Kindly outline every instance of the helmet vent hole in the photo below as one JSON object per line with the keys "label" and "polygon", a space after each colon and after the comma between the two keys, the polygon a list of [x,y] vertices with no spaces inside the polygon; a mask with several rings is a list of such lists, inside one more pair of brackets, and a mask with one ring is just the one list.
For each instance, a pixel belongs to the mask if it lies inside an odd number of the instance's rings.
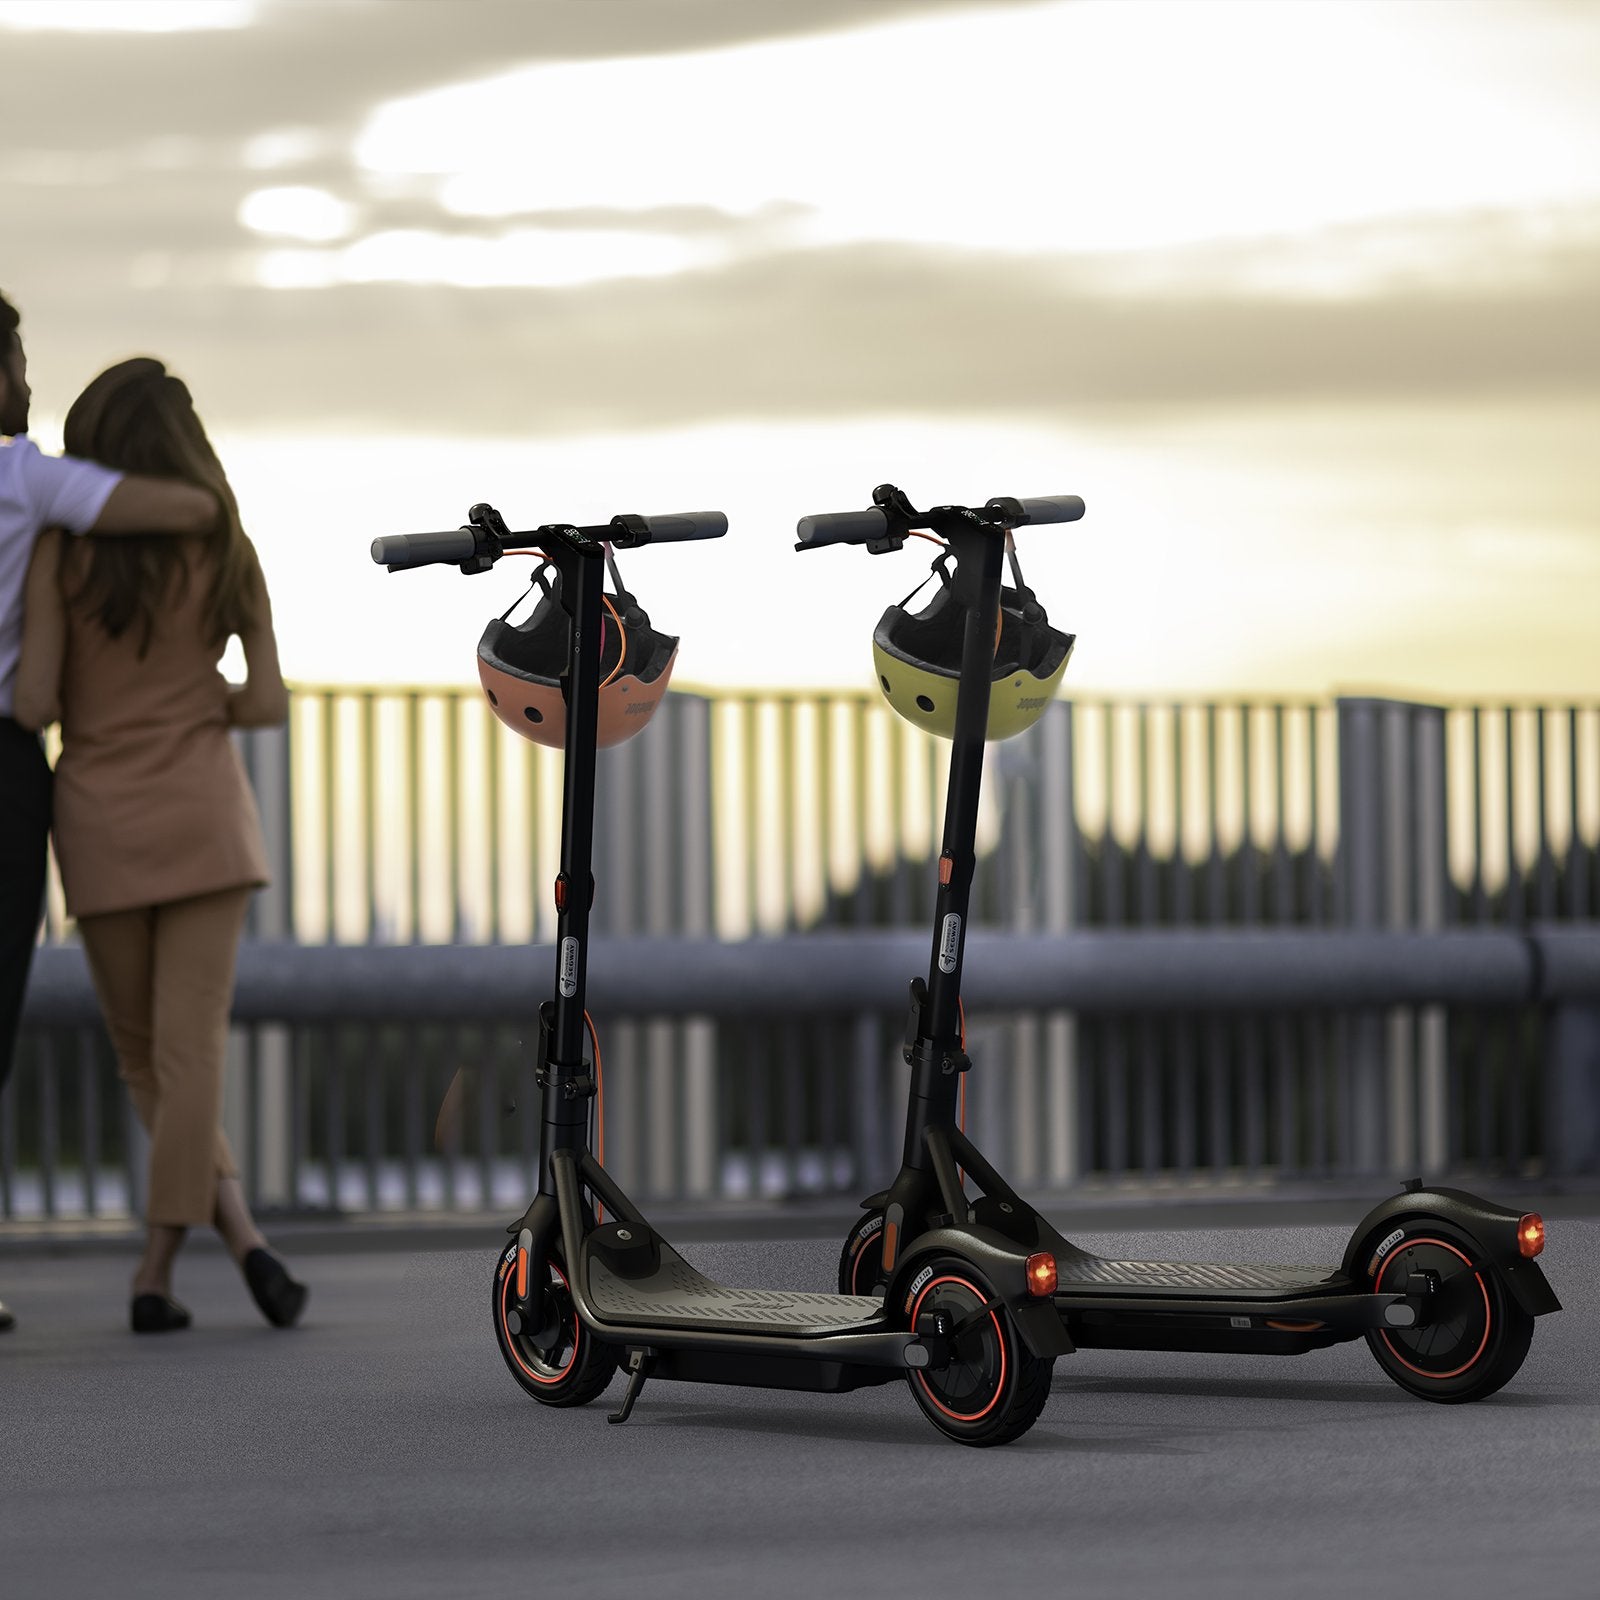
{"label": "helmet vent hole", "polygon": [[532,706],[526,706],[524,709],[524,715],[531,723],[538,724],[543,722],[544,718],[542,712]]}
{"label": "helmet vent hole", "polygon": [[498,706],[498,700],[492,690],[485,690],[487,697],[491,706]]}
{"label": "helmet vent hole", "polygon": [[880,675],[880,682],[886,695],[892,693],[891,686],[886,676]]}
{"label": "helmet vent hole", "polygon": [[918,695],[916,698],[916,703],[919,708],[926,713],[932,713],[935,708],[934,703],[931,698],[925,695]]}

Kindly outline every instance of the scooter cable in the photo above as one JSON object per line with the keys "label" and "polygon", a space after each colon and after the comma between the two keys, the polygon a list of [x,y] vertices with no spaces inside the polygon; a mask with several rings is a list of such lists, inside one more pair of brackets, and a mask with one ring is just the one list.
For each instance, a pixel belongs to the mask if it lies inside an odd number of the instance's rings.
{"label": "scooter cable", "polygon": [[[595,1114],[596,1129],[595,1134],[596,1159],[603,1168],[604,1161],[604,1096],[602,1063],[596,1028],[586,1008],[584,1016],[594,1054],[596,1083]],[[597,1201],[597,1220],[604,1221],[603,1205]]]}

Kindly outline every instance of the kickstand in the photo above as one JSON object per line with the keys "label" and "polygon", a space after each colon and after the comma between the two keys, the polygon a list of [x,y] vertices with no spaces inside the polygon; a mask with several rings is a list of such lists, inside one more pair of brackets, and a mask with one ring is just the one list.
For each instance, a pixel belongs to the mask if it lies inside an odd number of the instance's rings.
{"label": "kickstand", "polygon": [[627,1368],[631,1376],[621,1406],[606,1417],[609,1424],[621,1424],[629,1418],[636,1400],[643,1387],[653,1364],[652,1352],[641,1348],[635,1348],[628,1353]]}

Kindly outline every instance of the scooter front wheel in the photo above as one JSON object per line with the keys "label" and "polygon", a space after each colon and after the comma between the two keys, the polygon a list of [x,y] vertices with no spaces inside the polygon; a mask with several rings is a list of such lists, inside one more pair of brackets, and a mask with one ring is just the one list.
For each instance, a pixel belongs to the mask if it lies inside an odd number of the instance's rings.
{"label": "scooter front wheel", "polygon": [[604,1391],[618,1367],[615,1349],[596,1340],[577,1318],[564,1269],[552,1256],[542,1263],[530,1263],[530,1272],[544,1271],[548,1286],[545,1301],[550,1314],[545,1328],[511,1332],[508,1319],[515,1291],[518,1248],[514,1241],[498,1257],[491,1285],[493,1317],[497,1344],[509,1370],[522,1388],[540,1403],[552,1406],[575,1406],[588,1403]]}
{"label": "scooter front wheel", "polygon": [[1025,1347],[1010,1316],[981,1277],[967,1264],[950,1257],[929,1262],[930,1275],[914,1289],[908,1317],[913,1328],[925,1312],[945,1312],[955,1329],[949,1363],[936,1369],[915,1369],[907,1375],[914,1399],[933,1425],[952,1440],[979,1447],[1008,1443],[1032,1427],[1048,1399],[1053,1360],[1032,1355]]}
{"label": "scooter front wheel", "polygon": [[1439,1314],[1418,1328],[1369,1331],[1367,1341],[1380,1366],[1399,1387],[1420,1398],[1447,1404],[1475,1401],[1497,1392],[1517,1373],[1530,1348],[1534,1319],[1518,1305],[1492,1266],[1483,1263],[1483,1252],[1464,1234],[1446,1224],[1426,1218],[1408,1219],[1402,1235],[1396,1242],[1377,1241],[1367,1270],[1375,1293],[1403,1292],[1411,1273],[1431,1272],[1438,1281]]}

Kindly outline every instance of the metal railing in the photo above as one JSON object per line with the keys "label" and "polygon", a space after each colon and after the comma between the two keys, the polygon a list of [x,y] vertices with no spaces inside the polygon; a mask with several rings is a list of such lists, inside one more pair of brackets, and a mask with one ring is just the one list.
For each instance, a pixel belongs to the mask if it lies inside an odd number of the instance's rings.
{"label": "metal railing", "polygon": [[[1600,706],[1450,708],[1353,699],[1332,705],[1060,703],[1027,738],[991,748],[974,924],[1041,938],[1098,928],[1353,928],[1371,932],[1521,924],[1531,914],[1584,919],[1600,902]],[[1529,1174],[1582,1164],[1582,1140],[1552,1149],[1547,1096],[1552,1025],[1545,1007],[1517,1002],[1133,1015],[1088,1011],[1081,1003],[973,1014],[973,1131],[1026,1183],[1242,1181],[1409,1168]],[[601,757],[597,934],[740,940],[803,930],[904,928],[929,916],[946,751],[863,694],[670,695],[650,735]],[[278,871],[253,911],[253,937],[310,944],[516,944],[550,938],[560,757],[501,734],[475,690],[298,690],[288,733],[251,736],[246,749]],[[453,1019],[411,1024],[334,1020],[260,1022],[236,1031],[227,1117],[259,1204],[356,1210],[500,1204],[526,1188],[529,1117],[502,1118],[502,1098],[529,1105],[527,1009],[506,1023],[467,990]],[[787,1017],[624,1018],[605,1024],[611,1166],[644,1197],[855,1191],[875,1185],[898,1152],[900,997],[925,950],[868,1007],[821,1016],[802,964]],[[27,1029],[15,1084],[0,1112],[0,1217],[120,1214],[138,1191],[138,1139],[93,1026]],[[481,1064],[443,1150],[433,1149],[438,1101],[462,1061]],[[529,953],[529,993],[545,988],[547,971]],[[1560,1060],[1576,1050],[1569,1006]],[[51,938],[67,934],[53,891]]]}

